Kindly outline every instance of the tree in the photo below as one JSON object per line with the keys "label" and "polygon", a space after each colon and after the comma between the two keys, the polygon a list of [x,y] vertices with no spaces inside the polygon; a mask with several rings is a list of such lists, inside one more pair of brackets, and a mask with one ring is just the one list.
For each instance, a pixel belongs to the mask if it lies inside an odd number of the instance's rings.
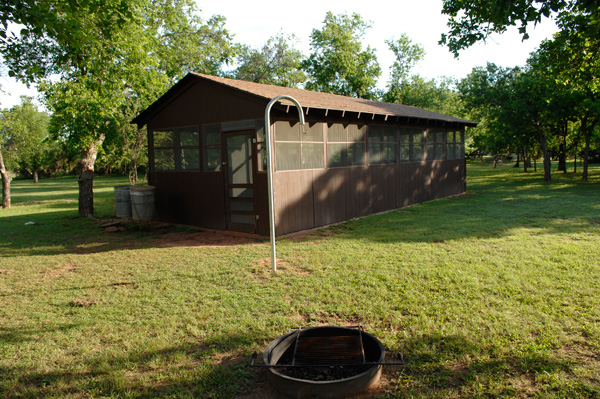
{"label": "tree", "polygon": [[[50,16],[56,15],[58,19],[49,18],[48,23],[36,21],[18,37],[11,37],[5,41],[2,50],[13,74],[24,80],[35,81],[44,94],[48,106],[53,112],[50,129],[53,136],[81,154],[79,162],[79,215],[93,216],[93,186],[94,164],[102,145],[116,136],[139,133],[128,127],[127,112],[144,108],[179,77],[192,68],[198,67],[201,72],[218,73],[222,64],[230,58],[230,36],[223,26],[223,17],[213,17],[206,24],[195,14],[197,10],[191,0],[171,0],[153,1],[149,0],[75,1],[60,2],[52,0],[33,4],[27,14],[35,16],[42,10],[50,9]],[[12,22],[30,21],[20,17],[20,13],[7,13]],[[73,28],[61,31],[56,26],[64,27],[65,22]],[[52,74],[60,79],[43,79]],[[79,3],[84,3],[86,7],[78,8]]]}
{"label": "tree", "polygon": [[5,152],[6,148],[10,146],[10,142],[7,124],[4,118],[3,114],[0,120],[0,176],[2,180],[2,208],[7,209],[11,208],[11,203],[10,184],[12,180],[12,176],[8,173],[4,159],[3,152]]}
{"label": "tree", "polygon": [[448,45],[449,50],[457,57],[460,50],[467,48],[479,41],[484,41],[491,33],[503,33],[511,26],[517,26],[524,40],[528,38],[527,28],[531,23],[535,25],[541,22],[543,17],[556,16],[558,26],[563,30],[576,30],[588,38],[598,42],[600,26],[600,6],[598,2],[589,0],[444,0],[442,13],[449,16],[448,25],[450,29],[449,34],[443,34],[439,44]]}
{"label": "tree", "polygon": [[46,140],[48,137],[48,125],[49,117],[47,113],[39,111],[32,101],[30,97],[22,96],[20,105],[15,106],[8,111],[6,115],[6,121],[9,127],[12,140],[15,147],[13,157],[13,162],[23,171],[30,172],[36,184],[38,181],[38,173],[43,167],[43,160],[44,154],[48,146]]}
{"label": "tree", "polygon": [[38,111],[31,98],[23,96],[21,100],[21,104],[2,111],[0,122],[0,174],[3,184],[3,193],[2,208],[10,208],[11,202],[10,185],[12,178],[9,171],[17,169],[19,165],[30,170],[34,177],[34,181],[37,182],[37,174],[41,164],[45,146],[44,142],[48,133],[48,114]]}
{"label": "tree", "polygon": [[411,70],[425,57],[425,51],[421,45],[412,43],[411,39],[403,33],[398,40],[386,40],[388,46],[395,56],[395,61],[390,68],[391,76],[387,86],[387,90],[382,97],[383,101],[393,103],[416,106],[437,112],[458,116],[460,112],[458,94],[454,88],[454,83],[451,78],[427,79],[417,74],[411,74]]}
{"label": "tree", "polygon": [[305,85],[306,89],[342,95],[371,99],[377,97],[375,89],[377,79],[381,73],[381,69],[377,61],[374,50],[369,46],[363,50],[361,41],[370,25],[358,14],[354,13],[350,16],[346,14],[335,15],[327,11],[322,30],[314,29],[311,34],[311,53],[308,58],[303,61],[302,67],[308,76],[308,81]]}
{"label": "tree", "polygon": [[538,50],[532,57],[529,62],[533,65],[551,75],[555,88],[553,92],[555,97],[560,93],[561,97],[555,100],[555,115],[562,115],[563,120],[578,120],[584,143],[584,158],[582,180],[587,182],[588,174],[588,162],[591,136],[595,128],[600,123],[600,56],[594,41],[584,35],[572,30],[567,30],[555,35],[554,39],[543,42]]}
{"label": "tree", "polygon": [[[55,63],[63,65],[70,62],[70,58],[82,58],[93,46],[102,45],[102,40],[110,40],[115,32],[120,31],[120,27],[134,18],[132,2],[120,0],[53,0],[37,1],[5,0],[0,7],[0,48],[8,68],[9,75],[31,82],[47,73],[51,73]],[[11,24],[23,25],[18,34],[11,31]],[[33,47],[37,47],[37,51],[31,51]]]}
{"label": "tree", "polygon": [[302,53],[289,43],[295,41],[295,36],[291,36],[285,37],[281,32],[274,37],[269,38],[266,44],[260,49],[254,49],[244,45],[240,47],[240,52],[237,57],[239,65],[233,73],[232,78],[260,83],[289,87],[297,87],[306,80],[306,75],[301,69]]}
{"label": "tree", "polygon": [[[522,152],[524,159],[531,151],[535,137],[535,131],[527,116],[523,116],[521,100],[517,94],[523,89],[519,85],[519,80],[524,72],[519,68],[503,68],[489,62],[485,68],[481,67],[474,68],[472,72],[457,85],[463,105],[467,111],[478,120],[483,121],[473,132],[473,138],[475,146],[480,151],[496,155],[513,151]],[[525,162],[525,171],[528,166]]]}
{"label": "tree", "polygon": [[395,60],[393,64],[390,68],[391,72],[390,82],[388,84],[388,90],[383,101],[391,102],[395,102],[396,93],[400,92],[403,84],[408,81],[412,68],[425,57],[425,53],[424,48],[418,44],[413,44],[411,39],[405,34],[402,34],[400,38],[396,40],[386,40],[386,43],[395,56]]}

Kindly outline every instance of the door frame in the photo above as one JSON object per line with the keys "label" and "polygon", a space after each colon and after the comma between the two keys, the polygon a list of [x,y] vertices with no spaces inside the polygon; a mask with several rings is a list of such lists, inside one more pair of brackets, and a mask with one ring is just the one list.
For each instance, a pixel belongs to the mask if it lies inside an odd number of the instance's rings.
{"label": "door frame", "polygon": [[[250,233],[257,233],[257,218],[256,201],[256,190],[255,186],[256,178],[256,155],[255,151],[256,129],[244,129],[237,131],[231,131],[222,133],[222,157],[223,175],[225,190],[225,217],[228,230]],[[229,159],[227,139],[235,136],[249,136],[249,141],[252,183],[250,184],[234,184],[229,182]],[[252,197],[240,197],[236,198],[230,195],[230,190],[236,188],[252,188]],[[253,224],[248,224],[231,222],[231,214],[238,215],[253,215]],[[231,203],[235,201],[244,202],[252,203],[252,211],[235,210],[231,211]]]}

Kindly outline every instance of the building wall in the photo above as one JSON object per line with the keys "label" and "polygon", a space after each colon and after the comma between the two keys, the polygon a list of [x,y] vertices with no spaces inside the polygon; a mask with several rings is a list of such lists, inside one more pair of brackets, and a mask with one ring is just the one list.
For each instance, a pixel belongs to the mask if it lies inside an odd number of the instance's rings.
{"label": "building wall", "polygon": [[[163,221],[219,229],[227,229],[225,206],[225,184],[223,171],[157,171],[151,166],[149,176],[149,184],[155,186],[156,206],[158,218]],[[264,114],[264,107],[262,103],[250,100],[242,95],[222,89],[217,83],[199,81],[185,88],[150,119],[147,124],[148,130],[195,126],[199,127],[208,124],[249,119],[260,119]],[[258,223],[258,230],[263,234],[268,234],[268,207],[262,219]],[[149,138],[149,157],[150,165],[154,164],[153,139],[151,132]],[[266,176],[264,185],[266,193]]]}
{"label": "building wall", "polygon": [[318,170],[292,171],[275,173],[274,191],[276,207],[276,234],[280,235],[330,224],[423,202],[465,193],[466,172],[464,159],[444,161],[418,162]]}
{"label": "building wall", "polygon": [[[330,224],[431,200],[464,193],[466,173],[464,159],[416,161],[376,165],[278,171],[274,175],[274,190],[276,209],[276,234],[280,235]],[[225,202],[226,189],[223,171],[156,171],[150,167],[149,183],[156,186],[156,205],[158,217],[165,221],[218,229],[227,229]],[[224,89],[216,83],[198,81],[185,88],[153,116],[147,123],[148,130],[193,126],[200,127],[207,124],[263,118],[266,101],[254,99],[247,95]],[[267,186],[267,172],[256,170],[256,161],[254,174],[255,208],[258,219],[256,225],[258,235],[269,235]],[[371,124],[370,120],[317,114],[312,109],[309,120],[317,121]],[[273,120],[296,119],[295,109],[288,113],[274,108]],[[151,166],[153,161],[152,138],[150,133],[149,140]],[[327,164],[327,137],[323,139],[324,156]],[[393,126],[393,121],[384,124]]]}
{"label": "building wall", "polygon": [[222,173],[218,172],[187,172],[176,171],[172,172],[161,172],[151,174],[149,183],[155,187],[155,205],[158,219],[167,222],[185,224],[217,229],[226,229],[225,208],[225,188]]}

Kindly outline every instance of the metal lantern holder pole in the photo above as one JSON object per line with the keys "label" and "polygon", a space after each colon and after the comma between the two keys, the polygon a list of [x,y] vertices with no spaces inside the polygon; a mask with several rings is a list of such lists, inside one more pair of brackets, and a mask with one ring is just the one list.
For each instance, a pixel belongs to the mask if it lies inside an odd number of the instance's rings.
{"label": "metal lantern holder pole", "polygon": [[273,171],[274,167],[272,153],[272,146],[270,120],[270,111],[274,103],[282,99],[286,99],[294,103],[298,110],[299,117],[303,133],[306,133],[304,117],[301,106],[297,100],[290,96],[285,95],[281,95],[272,99],[268,104],[265,110],[265,128],[267,148],[268,180],[269,213],[270,231],[271,253],[272,268],[273,272],[277,272],[276,259],[275,226],[274,204],[273,187]]}

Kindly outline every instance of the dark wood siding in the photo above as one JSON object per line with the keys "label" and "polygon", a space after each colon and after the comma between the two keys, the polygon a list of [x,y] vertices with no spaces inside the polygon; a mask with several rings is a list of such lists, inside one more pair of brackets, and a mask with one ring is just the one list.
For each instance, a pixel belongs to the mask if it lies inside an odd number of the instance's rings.
{"label": "dark wood siding", "polygon": [[265,103],[260,101],[249,101],[240,94],[234,92],[223,90],[217,85],[211,82],[193,83],[186,88],[148,121],[149,130],[153,129],[194,125],[251,119],[260,119],[264,118]]}
{"label": "dark wood siding", "polygon": [[164,221],[218,229],[226,229],[224,183],[222,173],[218,172],[156,172],[151,174],[149,180],[150,184],[156,187],[155,196],[155,202],[158,218]]}
{"label": "dark wood siding", "polygon": [[322,226],[358,217],[403,207],[414,204],[464,193],[465,187],[465,164],[463,158],[459,160],[408,163],[331,169],[279,172],[275,174],[274,187],[276,207],[276,234],[281,235],[296,231]]}

